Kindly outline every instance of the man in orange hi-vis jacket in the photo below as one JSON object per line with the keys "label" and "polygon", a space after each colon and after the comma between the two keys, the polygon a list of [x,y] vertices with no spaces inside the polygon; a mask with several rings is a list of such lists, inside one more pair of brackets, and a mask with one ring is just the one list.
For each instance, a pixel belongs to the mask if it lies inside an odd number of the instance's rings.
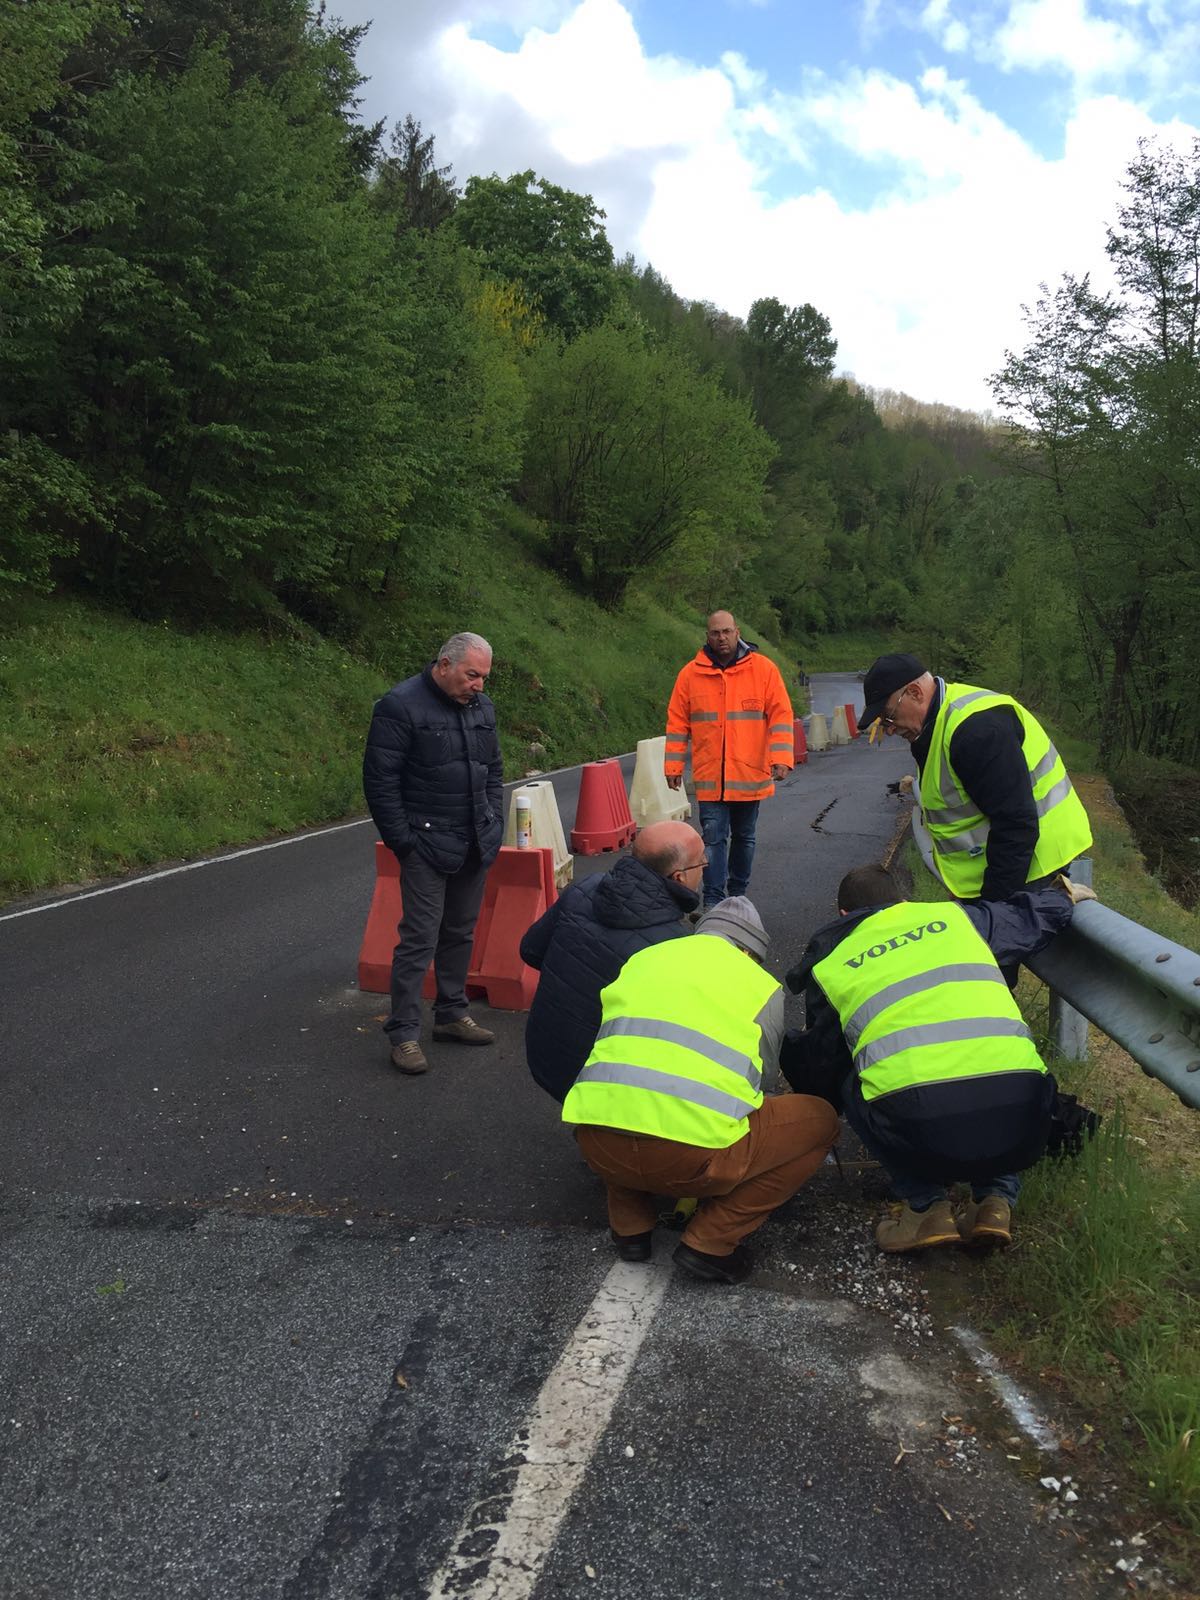
{"label": "man in orange hi-vis jacket", "polygon": [[681,786],[689,737],[692,745],[692,776],[708,860],[703,878],[703,900],[706,907],[746,893],[750,880],[759,802],[774,793],[774,787],[793,767],[793,710],[779,669],[741,636],[731,612],[714,611],[707,620],[706,644],[678,675],[668,707],[664,771],[672,789]]}

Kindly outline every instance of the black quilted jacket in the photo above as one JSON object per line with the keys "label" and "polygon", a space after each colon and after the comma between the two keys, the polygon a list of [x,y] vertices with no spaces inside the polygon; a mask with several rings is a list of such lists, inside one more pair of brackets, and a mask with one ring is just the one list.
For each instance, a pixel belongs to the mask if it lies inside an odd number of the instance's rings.
{"label": "black quilted jacket", "polygon": [[503,813],[502,767],[493,702],[483,693],[463,707],[442,692],[428,668],[398,684],[376,703],[364,754],[363,783],[367,804],[383,842],[402,860],[415,850],[438,871],[449,875],[462,867],[471,844],[477,842],[484,866],[493,862],[502,841]]}
{"label": "black quilted jacket", "polygon": [[698,896],[682,885],[665,878],[632,857],[622,857],[609,872],[572,885],[525,934],[520,945],[521,960],[541,973],[526,1029],[526,1056],[534,1080],[561,1103],[590,1053],[602,1020],[601,991],[616,978],[626,959],[647,946],[692,933],[683,915],[699,906]]}

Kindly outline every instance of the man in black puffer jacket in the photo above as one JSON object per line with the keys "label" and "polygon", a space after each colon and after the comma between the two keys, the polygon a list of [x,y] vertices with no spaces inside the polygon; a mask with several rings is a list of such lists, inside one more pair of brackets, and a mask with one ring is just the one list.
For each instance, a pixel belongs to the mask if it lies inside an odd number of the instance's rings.
{"label": "man in black puffer jacket", "polygon": [[502,767],[493,703],[482,691],[493,660],[490,644],[479,635],[463,632],[446,641],[434,663],[400,683],[376,703],[364,755],[363,780],[367,804],[383,841],[401,861],[403,910],[391,973],[391,1013],[383,1027],[391,1045],[391,1064],[406,1074],[424,1073],[429,1065],[419,1045],[421,984],[432,957],[437,981],[433,1039],[490,1045],[495,1035],[468,1016],[465,982],[487,870],[499,851],[502,837]]}
{"label": "man in black puffer jacket", "polygon": [[685,916],[698,908],[701,877],[706,858],[702,836],[686,823],[672,821],[653,824],[638,833],[630,856],[621,858],[609,872],[572,885],[526,933],[519,948],[523,962],[542,973],[526,1027],[526,1058],[535,1081],[561,1104],[592,1049],[602,1018],[601,991],[614,981],[627,959],[645,947],[692,932]]}

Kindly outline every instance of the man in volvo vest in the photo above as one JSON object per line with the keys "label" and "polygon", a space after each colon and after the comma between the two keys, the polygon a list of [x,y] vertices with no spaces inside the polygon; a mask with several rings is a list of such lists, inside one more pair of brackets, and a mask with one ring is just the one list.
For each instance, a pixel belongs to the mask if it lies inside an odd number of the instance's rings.
{"label": "man in volvo vest", "polygon": [[936,868],[947,888],[958,899],[1002,900],[1027,887],[1047,883],[1092,845],[1088,818],[1055,747],[1035,717],[1010,696],[932,676],[913,654],[879,656],[865,677],[862,729],[878,720],[886,735],[896,733],[910,744],[919,769],[922,819],[930,835]]}
{"label": "man in volvo vest", "polygon": [[606,1185],[611,1236],[622,1260],[648,1260],[659,1195],[700,1198],[673,1257],[680,1267],[700,1279],[737,1284],[751,1272],[752,1258],[743,1240],[804,1183],[824,1160],[837,1135],[838,1117],[827,1101],[803,1093],[764,1097],[761,1078],[776,1065],[783,1029],[783,991],[763,966],[769,941],[755,907],[743,897],[731,897],[702,915],[693,937],[656,944],[631,956],[601,995],[602,1020],[592,1051],[563,1102],[563,1121],[574,1126],[583,1158]]}
{"label": "man in volvo vest", "polygon": [[[1032,956],[1069,923],[1075,901],[1095,897],[1090,889],[1060,877],[1054,886],[1020,892],[1006,902],[906,902],[886,869],[872,864],[849,872],[838,888],[839,919],[815,933],[799,965],[786,975],[789,989],[806,996],[806,1030],[787,1034],[780,1067],[795,1090],[822,1095],[842,1110],[867,1149],[887,1169],[901,1212],[879,1223],[875,1236],[882,1251],[901,1253],[949,1243],[1007,1243],[1011,1238],[1011,1210],[1021,1186],[1017,1174],[1037,1161],[1045,1150],[1055,1089],[999,967]],[[947,1197],[948,1183],[970,1182],[973,1202],[956,1222]]]}
{"label": "man in volvo vest", "polygon": [[680,788],[689,739],[692,747],[692,775],[708,862],[703,877],[703,904],[710,908],[726,896],[743,896],[749,887],[759,804],[793,768],[793,712],[779,668],[742,638],[731,612],[718,610],[707,618],[706,644],[679,673],[668,705],[664,769],[669,787]]}

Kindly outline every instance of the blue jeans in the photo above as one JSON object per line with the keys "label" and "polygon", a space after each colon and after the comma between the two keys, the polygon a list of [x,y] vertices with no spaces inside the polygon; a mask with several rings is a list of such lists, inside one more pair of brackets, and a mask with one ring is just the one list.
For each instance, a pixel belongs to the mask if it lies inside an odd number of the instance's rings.
{"label": "blue jeans", "polygon": [[[846,1119],[871,1156],[880,1162],[889,1177],[893,1193],[917,1212],[925,1212],[934,1202],[948,1198],[945,1184],[915,1175],[894,1164],[888,1149],[877,1140],[872,1130],[862,1117],[860,1105],[848,1085],[843,1097]],[[972,1198],[977,1201],[989,1196],[1000,1196],[1014,1206],[1022,1186],[1018,1174],[1008,1174],[972,1184]]]}
{"label": "blue jeans", "polygon": [[698,803],[700,825],[708,859],[703,878],[703,902],[705,907],[713,906],[726,897],[744,895],[749,884],[754,853],[759,801],[702,801]]}

